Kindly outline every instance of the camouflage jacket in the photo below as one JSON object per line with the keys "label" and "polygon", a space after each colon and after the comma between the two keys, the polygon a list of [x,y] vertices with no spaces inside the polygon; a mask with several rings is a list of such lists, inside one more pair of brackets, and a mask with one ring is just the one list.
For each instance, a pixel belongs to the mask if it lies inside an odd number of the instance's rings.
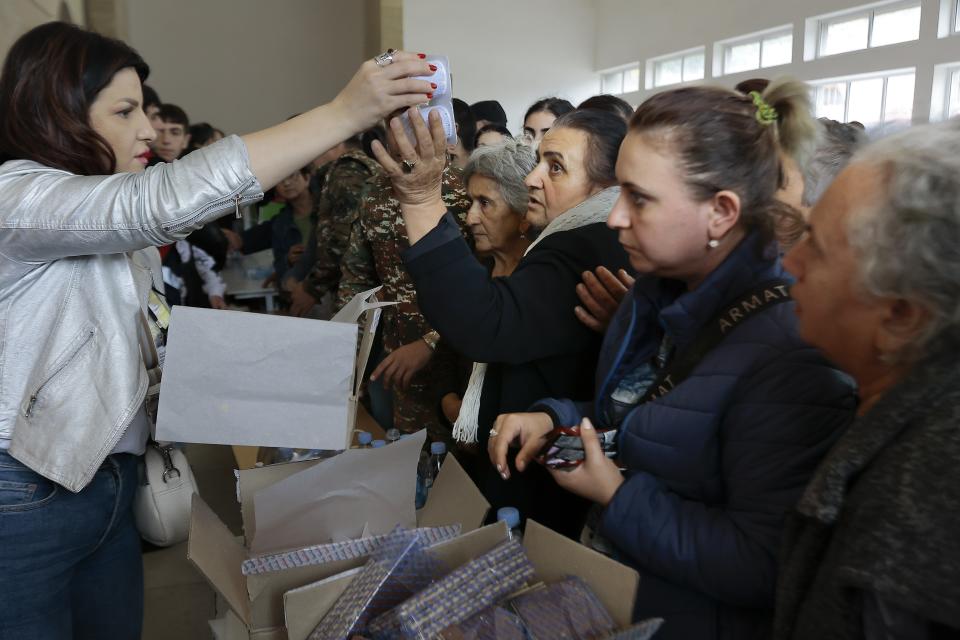
{"label": "camouflage jacket", "polygon": [[[382,300],[400,302],[397,306],[385,307],[381,321],[385,350],[390,352],[403,345],[416,341],[432,330],[420,312],[413,283],[403,264],[400,253],[410,246],[399,202],[394,197],[389,177],[382,175],[374,182],[360,209],[360,214],[352,229],[349,243],[341,265],[342,275],[338,291],[337,307],[341,307],[356,294],[382,284],[383,288],[377,296]],[[464,222],[470,205],[459,170],[448,166],[443,175],[442,197],[448,209],[460,223],[462,232],[469,239]]]}
{"label": "camouflage jacket", "polygon": [[336,293],[341,277],[341,262],[349,241],[352,226],[358,217],[361,203],[374,181],[382,172],[381,166],[360,150],[350,150],[329,165],[318,201],[318,221],[316,233],[316,251],[314,263],[303,282],[307,292],[319,301],[328,290]]}

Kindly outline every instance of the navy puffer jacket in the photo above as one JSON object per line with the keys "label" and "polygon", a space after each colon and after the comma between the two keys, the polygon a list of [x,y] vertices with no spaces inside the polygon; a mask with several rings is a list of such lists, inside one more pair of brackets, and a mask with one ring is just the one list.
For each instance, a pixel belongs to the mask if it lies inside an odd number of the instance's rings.
{"label": "navy puffer jacket", "polygon": [[[626,468],[626,480],[602,514],[601,534],[615,545],[619,559],[637,568],[641,574],[635,617],[664,616],[666,623],[658,634],[658,640],[730,638],[740,640],[769,637],[777,567],[776,560],[785,514],[793,507],[821,458],[853,418],[856,402],[854,382],[799,338],[792,301],[767,307],[736,326],[700,362],[689,376],[667,395],[634,408],[624,417],[618,437],[620,465]],[[598,428],[605,428],[610,396],[627,371],[650,361],[666,332],[681,352],[694,339],[702,326],[752,288],[771,279],[788,279],[772,246],[762,251],[756,236],[749,236],[695,291],[686,291],[675,282],[652,278],[641,278],[621,306],[607,332],[597,369],[597,398],[594,404],[545,399],[530,410],[547,410],[558,424],[572,425],[589,415]]]}

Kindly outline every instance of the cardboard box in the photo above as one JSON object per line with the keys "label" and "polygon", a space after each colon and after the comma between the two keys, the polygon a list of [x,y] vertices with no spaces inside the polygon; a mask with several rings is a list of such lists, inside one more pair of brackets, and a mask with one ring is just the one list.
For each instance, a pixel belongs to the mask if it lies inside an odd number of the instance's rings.
{"label": "cardboard box", "polygon": [[[196,494],[193,499],[191,527],[187,555],[209,582],[224,598],[235,617],[243,625],[245,637],[268,638],[284,625],[283,597],[286,592],[363,565],[366,559],[360,558],[257,575],[243,576],[240,565],[251,555],[248,549],[256,528],[252,499],[256,492],[321,462],[305,461],[240,471],[238,483],[246,543],[235,538],[204,501]],[[415,514],[418,527],[433,527],[460,523],[464,533],[476,530],[482,523],[489,508],[489,504],[453,456],[448,455],[422,509]],[[226,633],[231,629],[236,630],[236,620],[225,618],[215,622]],[[224,638],[237,637],[235,633]]]}
{"label": "cardboard box", "polygon": [[[263,446],[331,450],[342,450],[351,446],[363,377],[382,307],[394,304],[375,301],[376,288],[356,295],[330,322],[234,311],[227,312],[178,306],[172,310],[156,427],[156,439],[166,441],[259,447]],[[362,325],[363,333],[358,347],[357,335]],[[245,463],[250,454],[240,449]],[[302,358],[304,353],[318,355],[314,358]]]}
{"label": "cardboard box", "polygon": [[[523,540],[523,545],[535,569],[534,582],[554,583],[571,574],[580,577],[591,587],[621,630],[630,626],[639,579],[637,571],[561,535],[529,519]],[[287,592],[284,596],[284,608],[288,640],[306,640],[356,575],[356,570]],[[509,539],[509,533],[505,524],[499,522],[465,534],[453,540],[436,545],[430,551],[449,572]]]}

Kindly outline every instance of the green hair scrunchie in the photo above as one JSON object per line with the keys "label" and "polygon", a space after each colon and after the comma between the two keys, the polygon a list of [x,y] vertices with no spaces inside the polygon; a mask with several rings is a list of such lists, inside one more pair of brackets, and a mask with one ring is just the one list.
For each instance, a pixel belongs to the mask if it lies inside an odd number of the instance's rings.
{"label": "green hair scrunchie", "polygon": [[777,110],[766,102],[762,97],[760,93],[756,91],[752,91],[748,94],[752,99],[754,104],[757,108],[755,116],[758,122],[764,126],[768,126],[773,123],[777,122],[778,116]]}

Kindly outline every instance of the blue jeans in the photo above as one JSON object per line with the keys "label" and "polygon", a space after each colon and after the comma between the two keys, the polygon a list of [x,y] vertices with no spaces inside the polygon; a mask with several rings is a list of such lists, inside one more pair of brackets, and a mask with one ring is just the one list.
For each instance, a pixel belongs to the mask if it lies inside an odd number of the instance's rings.
{"label": "blue jeans", "polygon": [[134,523],[132,505],[138,482],[138,457],[126,453],[109,456],[88,486],[77,495],[33,472],[0,449],[0,640],[140,640],[143,614],[143,574],[140,537]]}

